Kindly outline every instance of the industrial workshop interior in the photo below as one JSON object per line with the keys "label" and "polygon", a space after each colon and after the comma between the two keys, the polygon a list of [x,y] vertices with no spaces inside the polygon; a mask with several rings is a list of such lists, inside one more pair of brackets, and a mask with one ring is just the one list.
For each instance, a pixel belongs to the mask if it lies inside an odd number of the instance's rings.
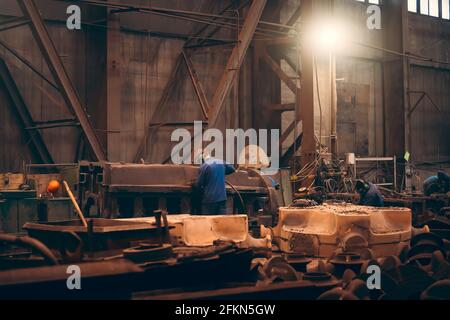
{"label": "industrial workshop interior", "polygon": [[271,315],[280,311],[276,301],[369,300],[378,303],[388,300],[401,301],[450,300],[450,0],[0,0],[0,300],[128,300],[174,302],[172,315],[208,315],[195,301],[259,301],[209,308],[209,314]]}

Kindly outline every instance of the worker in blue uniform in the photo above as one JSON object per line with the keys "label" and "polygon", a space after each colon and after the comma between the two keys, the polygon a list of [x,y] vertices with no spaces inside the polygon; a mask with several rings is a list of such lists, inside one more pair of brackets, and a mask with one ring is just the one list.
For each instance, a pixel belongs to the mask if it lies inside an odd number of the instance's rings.
{"label": "worker in blue uniform", "polygon": [[356,181],[356,191],[359,193],[360,197],[359,205],[378,207],[384,207],[384,199],[381,193],[376,185],[372,183],[361,180]]}
{"label": "worker in blue uniform", "polygon": [[444,194],[449,192],[450,190],[450,176],[446,173],[440,170],[437,174],[426,179],[423,183],[423,193],[427,196],[429,196],[433,194]]}
{"label": "worker in blue uniform", "polygon": [[226,214],[226,202],[227,198],[225,176],[234,173],[235,169],[232,165],[228,164],[221,160],[206,156],[202,156],[202,164],[200,168],[198,177],[195,183],[195,187],[201,190],[202,194],[202,200],[201,213],[207,215],[217,215]]}

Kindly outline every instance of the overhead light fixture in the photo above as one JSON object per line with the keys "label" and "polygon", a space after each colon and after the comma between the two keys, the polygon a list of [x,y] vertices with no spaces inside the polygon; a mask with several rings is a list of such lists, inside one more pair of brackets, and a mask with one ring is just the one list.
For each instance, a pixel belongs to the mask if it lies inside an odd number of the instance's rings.
{"label": "overhead light fixture", "polygon": [[346,36],[347,32],[344,29],[343,24],[338,22],[331,19],[327,20],[318,21],[309,26],[310,27],[306,30],[306,40],[308,44],[313,47],[317,51],[322,52],[334,52],[343,47],[343,46],[346,41]]}
{"label": "overhead light fixture", "polygon": [[340,36],[339,32],[336,27],[337,26],[333,26],[330,24],[326,24],[328,25],[324,25],[320,26],[315,37],[315,41],[318,48],[323,49],[334,50],[338,44],[340,40]]}

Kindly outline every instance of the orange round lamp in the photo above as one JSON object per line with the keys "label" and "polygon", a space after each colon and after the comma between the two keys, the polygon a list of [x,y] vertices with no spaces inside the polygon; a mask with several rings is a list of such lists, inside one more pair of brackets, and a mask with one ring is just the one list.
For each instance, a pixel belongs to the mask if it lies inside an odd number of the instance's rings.
{"label": "orange round lamp", "polygon": [[48,192],[53,194],[57,192],[59,190],[60,186],[60,185],[59,181],[55,180],[51,180],[48,184],[47,190]]}

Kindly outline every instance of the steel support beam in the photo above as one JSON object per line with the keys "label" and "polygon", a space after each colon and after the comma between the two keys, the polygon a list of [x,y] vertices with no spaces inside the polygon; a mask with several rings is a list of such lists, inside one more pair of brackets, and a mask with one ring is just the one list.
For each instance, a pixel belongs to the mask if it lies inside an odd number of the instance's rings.
{"label": "steel support beam", "polygon": [[[414,161],[415,154],[411,142],[411,138],[408,113],[410,98],[408,94],[409,86],[409,76],[410,60],[406,54],[409,52],[408,47],[409,42],[408,37],[409,30],[408,25],[408,19],[409,15],[407,7],[407,2],[402,0],[391,0],[383,4],[384,25],[383,28],[383,47],[387,50],[384,54],[383,70],[384,102],[384,110],[385,136],[384,151],[385,155],[395,155],[401,165],[397,169],[397,179],[406,179],[404,184],[406,190],[410,190],[411,184],[408,175],[404,175],[406,167],[404,157],[406,150],[411,154],[410,161]],[[404,54],[403,56],[392,55],[389,51],[400,52]]]}
{"label": "steel support beam", "polygon": [[[301,88],[299,98],[299,102],[300,108],[297,109],[296,120],[302,120],[303,127],[301,159],[302,167],[309,163],[315,161],[317,155],[315,134],[314,121],[314,61],[312,48],[305,43],[303,37],[301,47],[301,55],[302,75]],[[302,5],[301,16],[303,25],[310,25],[313,18],[313,0],[303,0]],[[310,185],[310,181],[306,181],[306,184]]]}
{"label": "steel support beam", "polygon": [[64,127],[79,126],[79,123],[78,123],[72,119],[62,119],[58,120],[40,121],[34,121],[34,127],[27,127],[24,129],[28,130],[41,129],[39,130],[46,129],[57,128]]}
{"label": "steel support beam", "polygon": [[[49,164],[53,164],[54,162],[51,155],[48,150],[42,137],[39,130],[35,128],[35,124],[27,107],[7,66],[4,60],[0,58],[0,77],[2,82],[6,89],[7,94],[14,107],[20,123],[28,140],[31,141],[32,150],[38,163]],[[30,128],[29,130],[25,130],[26,128]]]}
{"label": "steel support beam", "polygon": [[289,164],[289,160],[293,158],[295,155],[297,151],[299,146],[303,145],[302,142],[304,136],[302,132],[295,140],[285,153],[283,154],[281,158],[280,163],[283,166],[288,166]]}
{"label": "steel support beam", "polygon": [[[404,134],[407,130],[407,121],[406,117],[407,113],[407,71],[408,67],[407,58],[403,57],[393,56],[389,53],[385,53],[385,62],[383,63],[384,83],[384,89],[385,119],[386,129],[385,154],[394,155],[403,158],[405,151],[409,151],[414,156],[412,151],[408,145],[408,134]],[[405,34],[408,34],[404,29],[407,25],[407,21],[408,13],[403,1],[399,0],[392,0],[384,4],[384,10],[383,45],[385,49],[405,53],[407,49]]]}
{"label": "steel support beam", "polygon": [[262,56],[263,59],[269,66],[272,70],[287,86],[295,95],[299,89],[292,79],[284,72],[278,63],[274,60],[273,59],[265,49]]}
{"label": "steel support beam", "polygon": [[0,21],[0,27],[2,27],[9,24],[13,24],[15,23],[24,21],[24,18],[22,17],[15,17],[7,19],[6,19],[2,21]]}
{"label": "steel support beam", "polygon": [[234,48],[229,58],[224,72],[212,100],[209,118],[209,127],[216,127],[218,118],[221,112],[226,99],[230,92],[237,75],[243,62],[248,48],[253,38],[256,29],[266,4],[267,0],[253,0],[248,12],[240,34],[238,43]]}
{"label": "steel support beam", "polygon": [[296,104],[294,103],[284,103],[286,104],[280,103],[282,104],[274,104],[270,106],[270,109],[273,111],[285,112],[286,111],[294,111],[296,106]]}
{"label": "steel support beam", "polygon": [[[194,38],[196,40],[200,37],[202,33],[208,29],[209,25],[203,25],[198,31],[194,33],[192,37],[187,41],[186,42],[184,46],[185,48],[193,46],[198,46],[202,47],[206,40],[207,39],[200,39],[194,44],[191,43],[194,42]],[[234,5],[233,1],[232,3],[219,12],[219,15],[222,15],[226,13],[226,11],[231,10]],[[207,34],[205,38],[209,38],[213,36],[219,29],[220,31],[220,27],[215,27],[212,31]],[[211,19],[214,21],[219,18],[216,17],[216,18]]]}
{"label": "steel support beam", "polygon": [[11,22],[6,21],[5,23],[1,23],[0,26],[0,32],[6,31],[12,29],[17,28],[24,25],[26,25],[30,22],[27,20],[22,18],[19,18],[15,19],[11,19],[16,21],[9,21]]}
{"label": "steel support beam", "polygon": [[337,97],[336,74],[336,56],[334,53],[330,55],[330,76],[331,84],[330,82],[331,98],[331,119],[330,123],[331,123],[330,129],[331,133],[330,145],[331,153],[336,156],[338,156],[338,148],[337,125]]}
{"label": "steel support beam", "polygon": [[[118,2],[110,1],[78,0],[83,3],[91,5],[114,8],[119,12],[125,10],[125,12],[132,11],[147,13],[166,17],[210,25],[215,25],[220,27],[234,30],[237,26],[227,20],[236,20],[235,17],[229,16],[225,16],[218,14],[214,14],[203,12],[199,12],[173,9],[149,6],[140,6],[125,4]],[[277,31],[276,28],[290,30],[294,27],[277,23],[262,21],[258,21],[258,24],[265,25],[271,28],[265,28],[259,27],[258,29],[261,33],[268,32],[280,35],[286,35],[289,33],[285,32]],[[58,0],[56,1],[69,2],[73,2],[73,0]],[[225,20],[223,21],[214,21],[213,19]],[[245,4],[239,8],[246,6],[246,2]]]}
{"label": "steel support beam", "polygon": [[284,145],[283,144],[292,132],[293,131],[294,131],[296,125],[296,121],[292,121],[288,127],[285,131],[280,138],[280,145]]}
{"label": "steel support beam", "polygon": [[59,89],[56,84],[55,84],[51,81],[36,67],[28,60],[20,54],[15,50],[7,45],[7,43],[2,40],[0,40],[0,46],[2,46],[16,58],[23,63],[31,70],[35,73],[45,81],[52,87],[58,91],[59,91]]}
{"label": "steel support beam", "polygon": [[176,84],[176,81],[179,75],[181,68],[183,60],[182,54],[180,54],[177,59],[173,68],[170,76],[163,91],[160,99],[153,113],[150,118],[148,125],[145,129],[144,136],[139,146],[135,156],[133,160],[135,163],[139,163],[141,159],[145,156],[144,153],[146,146],[148,140],[150,127],[152,123],[154,123],[156,118],[160,113],[162,108],[167,101],[171,92]]}
{"label": "steel support beam", "polygon": [[267,46],[278,46],[295,47],[297,44],[297,40],[293,37],[281,37],[277,38],[264,40],[262,40],[258,42],[263,43]]}
{"label": "steel support beam", "polygon": [[[410,104],[410,98],[409,91],[411,86],[410,83],[410,76],[411,70],[410,59],[406,55],[410,50],[410,40],[409,17],[409,13],[406,1],[404,1],[400,3],[401,9],[402,44],[402,53],[404,54],[402,58],[403,68],[403,104],[404,116],[405,144],[405,152],[407,151],[411,153],[413,152],[412,139],[412,126],[411,119],[408,115],[408,112]],[[440,6],[443,1],[439,1]]]}
{"label": "steel support beam", "polygon": [[122,123],[121,120],[121,88],[122,84],[121,77],[122,59],[120,23],[120,19],[119,15],[111,13],[111,9],[107,9],[107,15],[106,46],[107,50],[106,54],[107,58],[106,75],[106,104],[107,138],[107,159],[114,162],[123,161],[121,151],[121,135],[120,131]]}
{"label": "steel support beam", "polygon": [[[426,96],[427,95],[426,92],[422,92],[420,97],[414,105],[415,106],[410,107],[408,113],[408,118],[410,118],[414,112],[415,110],[422,101]],[[409,92],[410,95],[413,92]],[[409,101],[411,101],[411,98],[409,98]]]}
{"label": "steel support beam", "polygon": [[207,121],[208,119],[208,115],[210,108],[204,89],[199,79],[196,71],[192,61],[185,51],[183,51],[182,54],[188,70],[189,75],[191,79],[195,91],[204,115],[206,119]]}
{"label": "steel support beam", "polygon": [[18,0],[19,4],[26,17],[30,20],[30,27],[36,41],[58,86],[64,100],[78,120],[95,157],[99,161],[105,161],[106,159],[104,151],[98,139],[86,113],[74,88],[46,28],[35,4],[32,0]]}
{"label": "steel support beam", "polygon": [[302,76],[300,68],[300,66],[299,66],[291,60],[291,59],[286,53],[282,53],[280,58],[284,60],[291,68],[294,72],[296,72],[299,78],[303,77]]}
{"label": "steel support beam", "polygon": [[297,6],[297,7],[288,20],[286,24],[288,26],[293,26],[299,19],[301,15],[301,4]]}

